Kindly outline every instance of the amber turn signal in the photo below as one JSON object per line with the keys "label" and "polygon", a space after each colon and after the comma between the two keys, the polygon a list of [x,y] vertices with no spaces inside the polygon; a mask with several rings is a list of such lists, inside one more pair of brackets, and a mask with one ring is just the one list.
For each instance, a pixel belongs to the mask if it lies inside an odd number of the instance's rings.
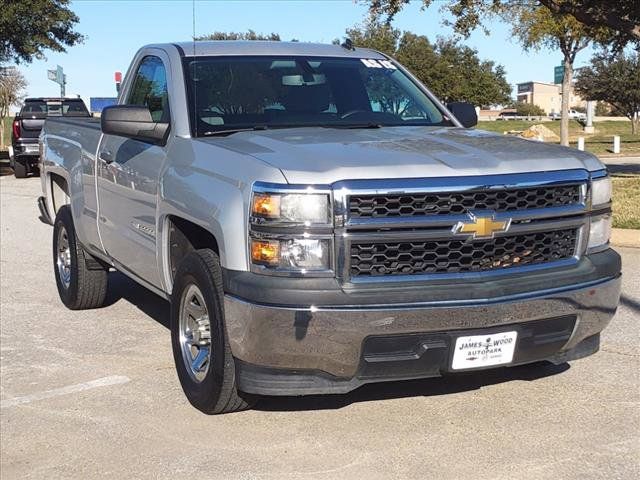
{"label": "amber turn signal", "polygon": [[280,203],[281,197],[278,195],[274,195],[263,193],[254,193],[252,205],[252,214],[261,217],[280,217]]}
{"label": "amber turn signal", "polygon": [[280,243],[277,241],[252,240],[251,245],[251,253],[252,261],[257,264],[276,265],[279,263],[280,251]]}

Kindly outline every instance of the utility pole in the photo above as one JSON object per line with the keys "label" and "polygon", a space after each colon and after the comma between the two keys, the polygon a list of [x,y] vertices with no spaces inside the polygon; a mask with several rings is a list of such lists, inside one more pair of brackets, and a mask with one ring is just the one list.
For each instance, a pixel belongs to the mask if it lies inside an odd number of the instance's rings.
{"label": "utility pole", "polygon": [[595,131],[593,124],[593,119],[595,107],[595,101],[587,101],[586,114],[587,115],[586,120],[586,124],[584,128],[584,132],[592,135]]}

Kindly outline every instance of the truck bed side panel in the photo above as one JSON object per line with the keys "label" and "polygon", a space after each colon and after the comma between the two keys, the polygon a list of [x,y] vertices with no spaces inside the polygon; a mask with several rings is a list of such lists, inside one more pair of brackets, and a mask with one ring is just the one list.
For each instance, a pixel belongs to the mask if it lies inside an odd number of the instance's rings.
{"label": "truck bed side panel", "polygon": [[48,198],[50,211],[54,213],[61,206],[52,204],[50,192],[51,175],[59,175],[66,180],[76,232],[83,245],[89,246],[102,250],[98,234],[96,221],[98,208],[95,185],[95,155],[101,135],[99,119],[87,118],[78,119],[48,118],[45,123],[43,131],[44,157],[43,188]]}

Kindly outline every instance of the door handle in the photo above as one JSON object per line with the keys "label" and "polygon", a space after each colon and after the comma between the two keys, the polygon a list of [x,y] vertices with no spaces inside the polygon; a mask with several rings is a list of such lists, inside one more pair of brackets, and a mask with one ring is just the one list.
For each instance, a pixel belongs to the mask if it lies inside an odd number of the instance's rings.
{"label": "door handle", "polygon": [[99,155],[99,158],[109,164],[113,162],[113,156],[111,151],[107,150],[102,150]]}

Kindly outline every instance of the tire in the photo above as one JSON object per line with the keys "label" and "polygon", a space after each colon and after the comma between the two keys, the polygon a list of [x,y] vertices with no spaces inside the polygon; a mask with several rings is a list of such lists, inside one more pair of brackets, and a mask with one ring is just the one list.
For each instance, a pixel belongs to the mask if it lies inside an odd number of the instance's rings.
{"label": "tire", "polygon": [[14,173],[15,178],[26,178],[28,174],[28,167],[25,161],[15,158],[13,167]]}
{"label": "tire", "polygon": [[67,308],[74,310],[92,309],[101,307],[104,303],[107,292],[108,274],[108,269],[91,256],[85,252],[77,240],[70,208],[64,205],[58,212],[54,221],[53,238],[53,259],[54,273],[60,298]]}
{"label": "tire", "polygon": [[255,403],[252,397],[238,392],[235,379],[235,367],[224,324],[224,312],[222,276],[218,255],[208,248],[190,252],[179,265],[176,275],[171,300],[170,326],[173,354],[177,372],[182,388],[189,402],[196,408],[207,414],[220,414],[241,411],[249,408]]}

